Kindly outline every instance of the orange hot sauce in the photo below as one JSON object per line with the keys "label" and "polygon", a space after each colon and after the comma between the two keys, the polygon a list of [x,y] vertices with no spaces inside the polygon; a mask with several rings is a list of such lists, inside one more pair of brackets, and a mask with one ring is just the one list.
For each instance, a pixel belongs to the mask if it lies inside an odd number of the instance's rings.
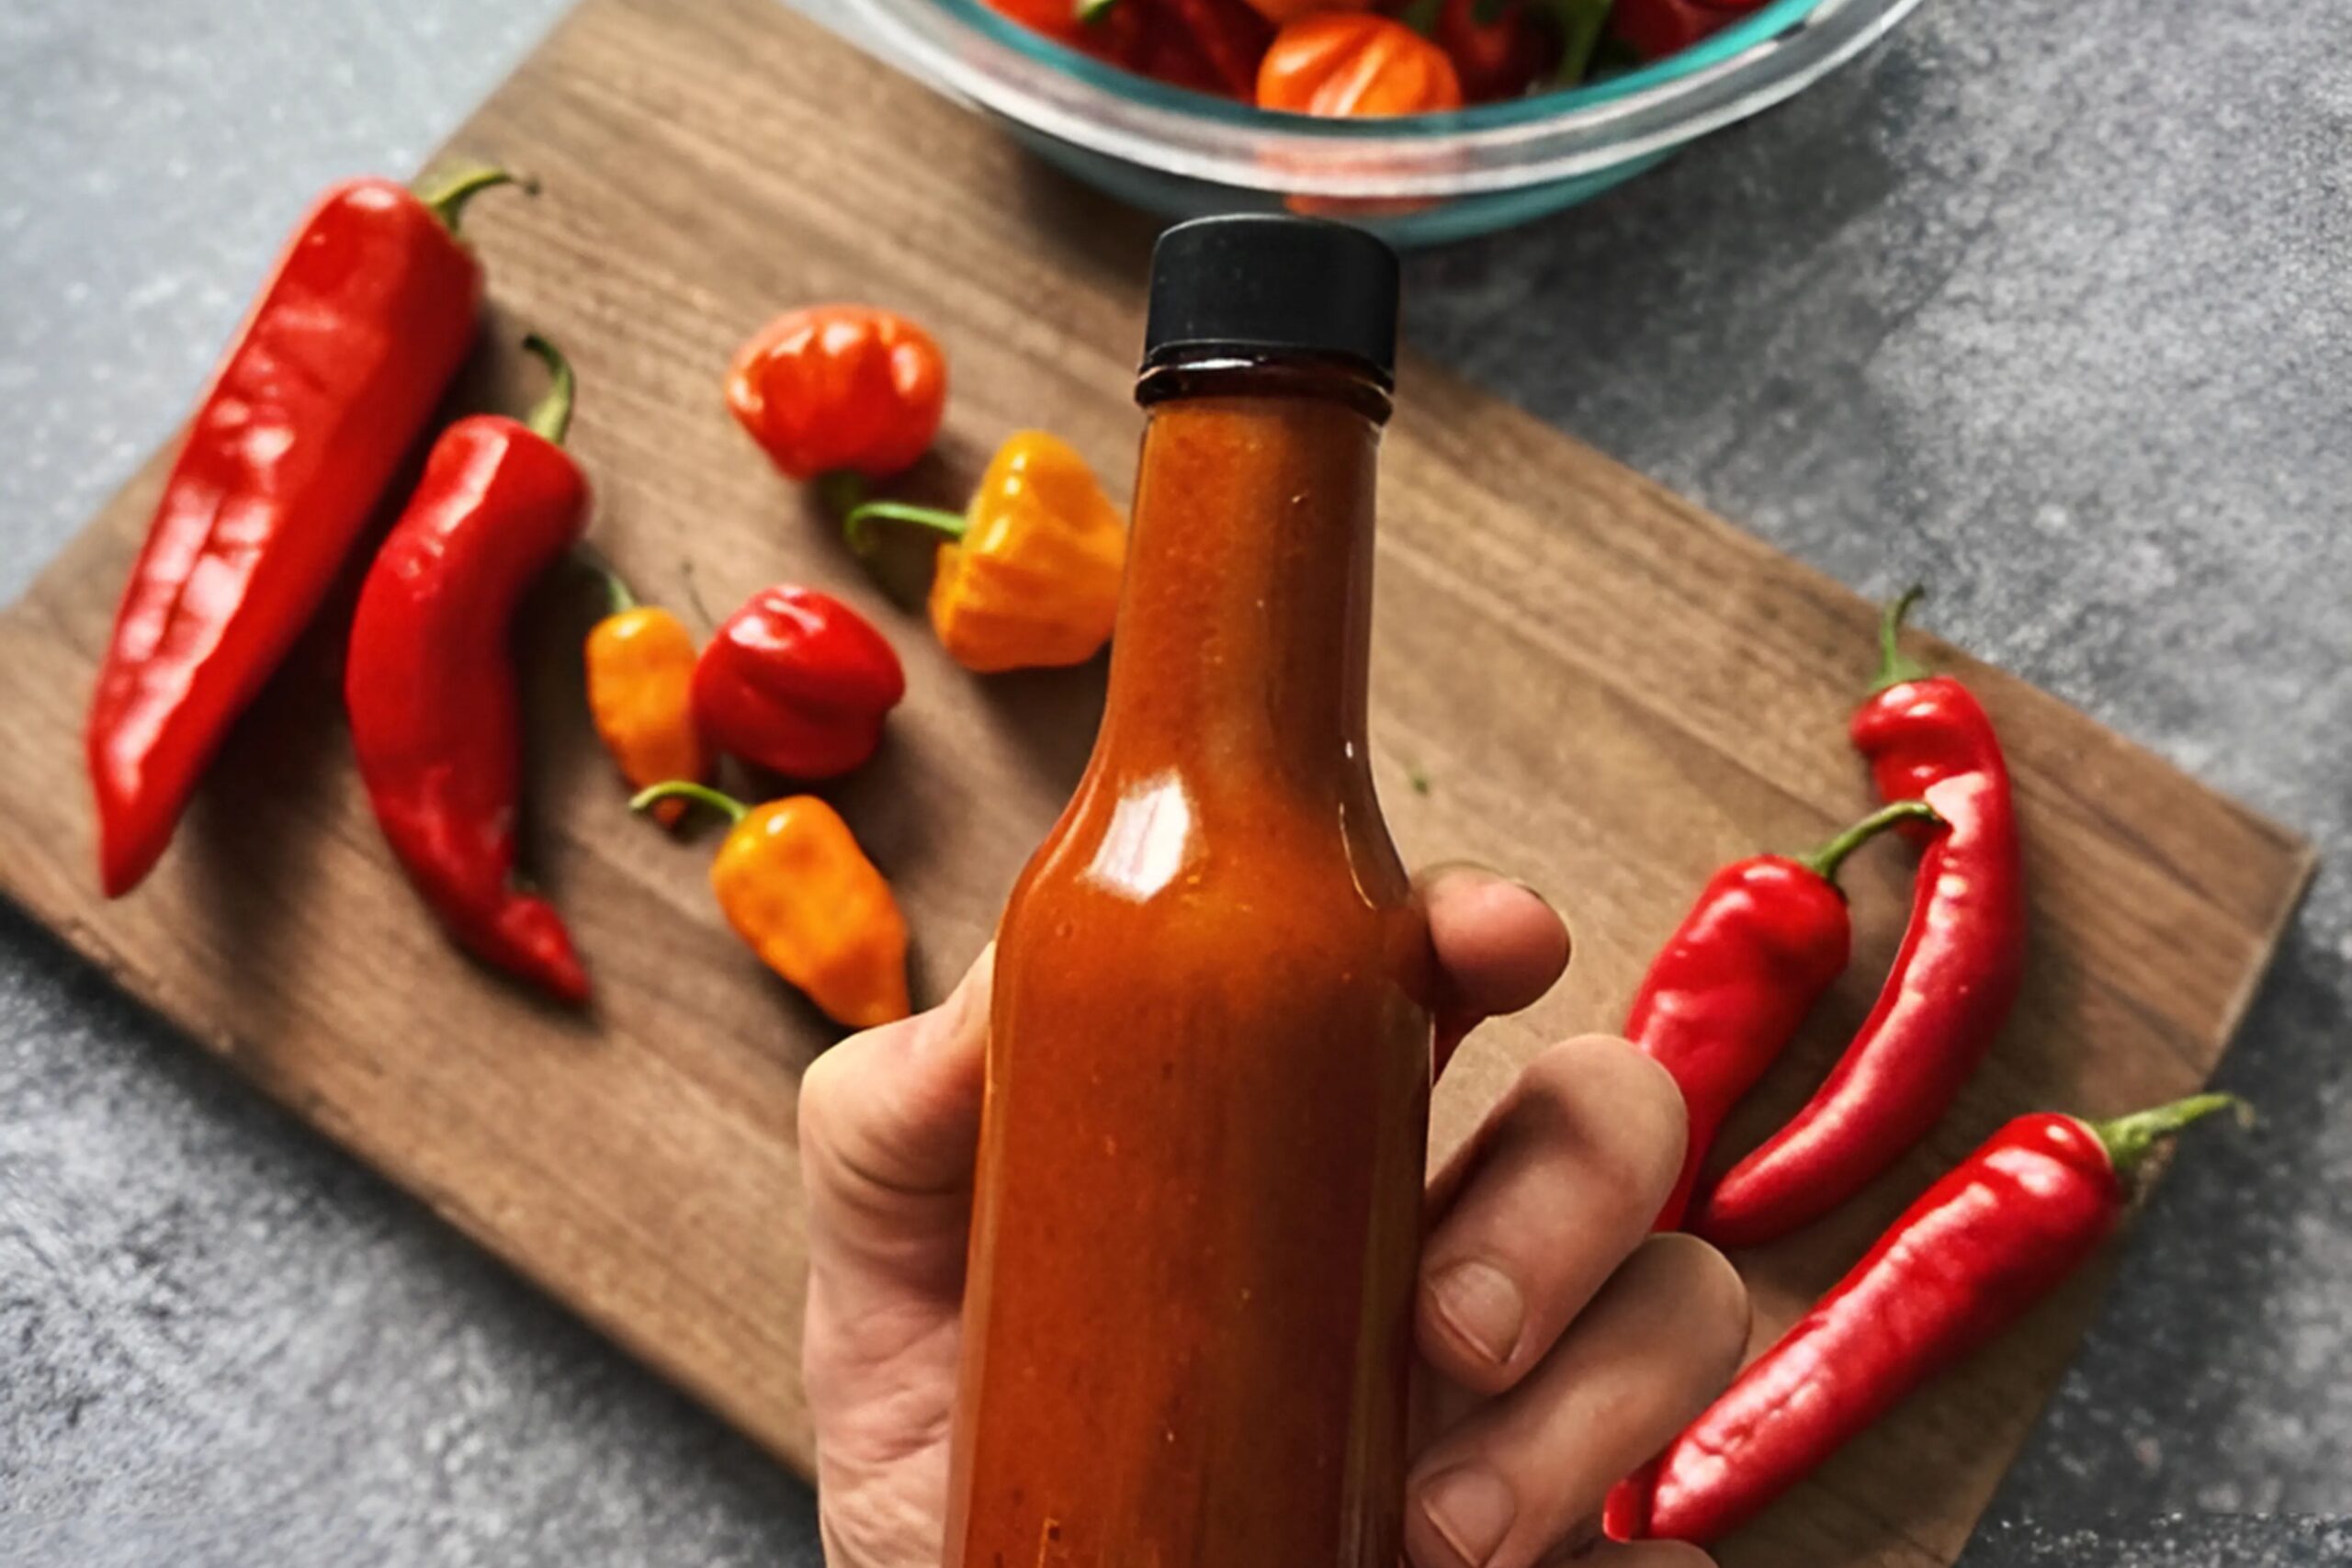
{"label": "orange hot sauce", "polygon": [[1374,239],[1331,223],[1251,216],[1203,220],[1169,231],[1156,254],[1150,335],[1137,398],[1148,408],[1106,714],[1085,779],[1012,894],[1000,933],[944,1564],[956,1568],[1392,1568],[1398,1562],[1407,1387],[1431,1067],[1428,932],[1382,818],[1367,764],[1366,686],[1375,470],[1396,317],[1396,259]]}

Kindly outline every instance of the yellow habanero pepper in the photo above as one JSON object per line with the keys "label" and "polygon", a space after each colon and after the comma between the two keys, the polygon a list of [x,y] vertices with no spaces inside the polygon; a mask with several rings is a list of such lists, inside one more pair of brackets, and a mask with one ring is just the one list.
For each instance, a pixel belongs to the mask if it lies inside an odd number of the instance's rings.
{"label": "yellow habanero pepper", "polygon": [[[611,611],[592,628],[583,649],[587,699],[595,729],[630,787],[639,790],[672,779],[704,780],[710,775],[714,759],[695,724],[690,685],[696,659],[694,638],[684,624],[668,610],[639,604],[617,575],[605,572]],[[686,809],[684,800],[665,799],[653,806],[653,816],[665,825],[673,825]]]}
{"label": "yellow habanero pepper", "polygon": [[1112,634],[1126,547],[1125,520],[1079,454],[1065,442],[1043,432],[1024,431],[1011,436],[994,456],[965,514],[888,502],[866,502],[851,512],[843,524],[846,540],[863,553],[866,525],[882,520],[928,527],[944,535],[928,605],[943,647],[959,662],[978,673],[1080,663],[1092,657]]}
{"label": "yellow habanero pepper", "polygon": [[685,781],[670,781],[644,790],[630,802],[639,811],[673,800],[697,802],[729,813],[734,824],[712,864],[709,881],[729,925],[761,959],[838,1022],[860,1029],[907,1018],[911,1010],[906,976],[907,926],[889,887],[835,810],[820,798],[802,795],[752,807],[713,788]]}

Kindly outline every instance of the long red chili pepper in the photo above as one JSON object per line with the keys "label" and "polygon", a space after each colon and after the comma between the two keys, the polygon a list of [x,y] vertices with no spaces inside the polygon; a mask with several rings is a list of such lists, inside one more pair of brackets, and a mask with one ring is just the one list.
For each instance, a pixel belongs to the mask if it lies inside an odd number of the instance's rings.
{"label": "long red chili pepper", "polygon": [[1669,1070],[1683,1092],[1690,1133],[1683,1171],[1656,1224],[1661,1231],[1679,1226],[1703,1159],[1724,1118],[1783,1050],[1819,998],[1845,969],[1850,952],[1849,909],[1834,879],[1847,856],[1891,825],[1933,817],[1923,802],[1896,802],[1877,811],[1804,856],[1759,855],[1725,865],[1708,881],[1686,917],[1654,960],[1629,1010],[1625,1031],[1630,1041]]}
{"label": "long red chili pepper", "polygon": [[2088,1123],[2060,1114],[2032,1113],[2010,1122],[1911,1206],[1852,1270],[1734,1383],[1652,1466],[1611,1493],[1604,1523],[1615,1539],[1662,1538],[1707,1544],[1746,1522],[1924,1382],[1998,1335],[2084,1261],[2111,1232],[2125,1209],[2132,1176],[2154,1146],[2188,1124],[2237,1101],[2210,1093],[2110,1122]]}
{"label": "long red chili pepper", "polygon": [[584,1000],[590,985],[561,920],[548,902],[512,886],[521,757],[516,680],[508,651],[509,619],[525,590],[582,536],[591,497],[584,476],[560,446],[572,401],[572,374],[553,347],[535,336],[526,344],[548,365],[555,384],[527,424],[500,416],[473,416],[452,425],[435,446],[417,491],[392,530],[364,583],[353,627],[345,689],[357,762],[379,823],[409,878],[460,946],[569,1001]]}
{"label": "long red chili pepper", "polygon": [[1852,1197],[1933,1129],[1984,1055],[2016,999],[2025,957],[2026,911],[2020,846],[2007,765],[1988,717],[1969,691],[1952,677],[1932,676],[1899,652],[1895,638],[1916,589],[1890,607],[1882,625],[1882,677],[1851,721],[1849,732],[1884,797],[1924,799],[1942,820],[1922,857],[1909,926],[1875,1007],[1819,1091],[1779,1133],[1729,1170],[1699,1204],[1691,1228],[1721,1246],[1766,1243],[1820,1217]]}
{"label": "long red chili pepper", "polygon": [[455,234],[458,212],[471,194],[513,176],[484,168],[421,197],[385,179],[359,179],[334,187],[302,222],[198,406],[127,585],[87,719],[86,759],[96,797],[101,882],[109,897],[135,887],[164,852],[184,807],[232,722],[253,700],[324,597],[401,459],[419,435],[473,340],[483,287],[481,265]]}

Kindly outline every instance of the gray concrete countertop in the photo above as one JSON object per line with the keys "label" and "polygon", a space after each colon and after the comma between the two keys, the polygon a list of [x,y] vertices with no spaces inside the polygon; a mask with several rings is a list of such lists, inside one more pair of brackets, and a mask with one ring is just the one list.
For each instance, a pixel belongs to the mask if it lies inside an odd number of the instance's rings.
{"label": "gray concrete countertop", "polygon": [[[1580,211],[1413,262],[1409,332],[1423,348],[1867,592],[1925,574],[1939,588],[1926,620],[2315,838],[2335,864],[2352,849],[2352,463],[2351,78],[2341,8],[2232,0],[1989,0],[1926,6],[1871,62]],[[0,1562],[102,1568],[278,1563],[748,1565],[818,1561],[806,1490],[383,1184],[171,1036],[14,910],[0,908]],[[12,596],[185,409],[286,226],[330,177],[412,166],[554,17],[560,0],[351,7],[326,0],[15,0],[0,28],[0,595]],[[1976,1566],[2352,1561],[2352,892],[2324,873],[2222,1076],[2268,1113],[2258,1138],[2206,1138],[2161,1190],[2098,1326],[1972,1551]]]}

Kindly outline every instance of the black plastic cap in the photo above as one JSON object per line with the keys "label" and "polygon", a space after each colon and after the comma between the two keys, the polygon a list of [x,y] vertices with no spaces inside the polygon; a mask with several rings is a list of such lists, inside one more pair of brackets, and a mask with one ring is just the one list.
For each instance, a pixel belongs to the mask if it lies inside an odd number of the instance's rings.
{"label": "black plastic cap", "polygon": [[1147,370],[1182,359],[1226,352],[1239,355],[1302,354],[1347,357],[1365,365],[1386,385],[1393,378],[1399,299],[1397,256],[1384,242],[1361,230],[1322,220],[1272,214],[1233,214],[1189,220],[1161,233],[1153,253],[1143,367]]}

